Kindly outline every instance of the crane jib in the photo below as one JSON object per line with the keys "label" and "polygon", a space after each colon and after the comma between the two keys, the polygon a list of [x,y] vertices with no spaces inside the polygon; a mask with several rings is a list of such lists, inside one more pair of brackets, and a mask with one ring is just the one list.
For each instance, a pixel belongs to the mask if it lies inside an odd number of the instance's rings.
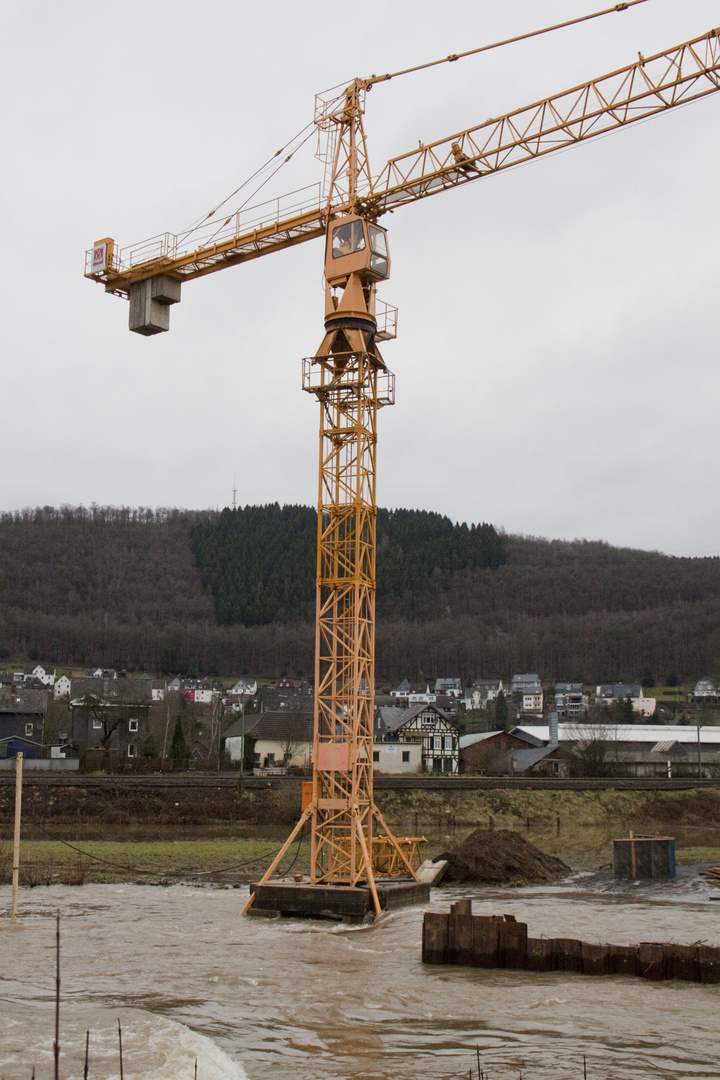
{"label": "crane jib", "polygon": [[[348,194],[334,190],[332,199],[323,203],[318,184],[309,189],[307,205],[302,205],[302,196],[293,193],[293,211],[249,229],[229,227],[226,236],[220,229],[211,245],[184,246],[178,237],[168,233],[122,250],[108,238],[95,244],[86,254],[86,276],[104,285],[107,292],[128,296],[132,284],[162,274],[182,282],[324,236],[329,216],[359,212],[366,220],[376,220],[387,211],[544,156],[716,92],[720,87],[720,49],[717,28],[706,34],[648,58],[639,55],[635,63],[588,82],[390,159],[377,177],[370,181],[366,160],[361,168],[352,166],[356,183],[359,175],[365,187]],[[334,183],[343,170],[351,171],[349,160],[343,160],[337,148]],[[358,80],[355,124],[361,129],[361,84]],[[354,154],[365,143],[353,135]],[[336,124],[348,129],[347,117]]]}

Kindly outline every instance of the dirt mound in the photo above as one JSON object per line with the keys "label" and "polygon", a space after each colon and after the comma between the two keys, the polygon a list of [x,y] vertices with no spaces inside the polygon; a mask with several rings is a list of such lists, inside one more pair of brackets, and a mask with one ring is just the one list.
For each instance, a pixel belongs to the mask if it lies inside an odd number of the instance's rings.
{"label": "dirt mound", "polygon": [[523,835],[510,830],[491,830],[479,829],[471,833],[463,842],[437,857],[448,861],[448,866],[443,880],[447,882],[504,884],[515,883],[540,883],[555,879],[570,871],[569,867],[559,859],[545,853],[524,839]]}

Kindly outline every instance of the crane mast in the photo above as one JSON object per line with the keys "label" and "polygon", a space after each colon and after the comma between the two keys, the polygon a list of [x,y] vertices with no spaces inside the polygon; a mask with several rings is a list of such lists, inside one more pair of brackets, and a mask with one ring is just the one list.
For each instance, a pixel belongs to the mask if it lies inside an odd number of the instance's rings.
{"label": "crane mast", "polygon": [[[376,915],[381,909],[373,867],[373,826],[377,819],[411,878],[417,876],[403,850],[382,819],[373,799],[373,761],[376,557],[376,476],[378,409],[394,403],[394,376],[388,370],[376,345],[375,282],[388,276],[389,266],[384,232],[361,217],[360,189],[369,194],[371,189],[362,119],[364,88],[358,79],[329,108],[319,107],[316,123],[329,135],[332,165],[327,214],[325,335],[316,355],[303,361],[303,389],[317,397],[320,407],[320,437],[317,550],[313,774],[311,796],[300,821],[310,820],[310,885],[369,886]],[[297,828],[258,884],[267,883],[297,832]],[[352,212],[334,218],[331,206],[337,200]],[[343,288],[339,301],[330,290]]]}

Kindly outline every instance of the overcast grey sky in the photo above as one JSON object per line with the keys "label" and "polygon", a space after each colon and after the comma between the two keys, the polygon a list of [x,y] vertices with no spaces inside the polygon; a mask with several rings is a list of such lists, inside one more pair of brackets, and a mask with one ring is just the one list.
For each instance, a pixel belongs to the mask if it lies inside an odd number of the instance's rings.
{"label": "overcast grey sky", "polygon": [[[84,249],[108,234],[121,245],[189,225],[231,191],[312,118],[314,93],[353,77],[405,67],[599,9],[599,0],[446,0],[367,0],[363,5],[219,0],[128,0],[124,2],[6,2],[1,23],[3,194],[0,340],[4,367],[0,510],[64,502],[219,508],[230,503],[236,475],[238,503],[316,502],[318,404],[300,389],[301,357],[314,353],[323,336],[322,243],[314,242],[187,284],[171,315],[171,333],[147,339],[127,332],[128,305],[83,278]],[[720,93],[656,119],[387,215],[394,269],[380,296],[399,307],[399,337],[382,351],[397,380],[397,405],[381,412],[377,499],[382,506],[433,509],[461,521],[488,521],[509,531],[555,538],[585,538],[685,555],[720,555],[718,436],[720,101]],[[373,171],[396,154],[589,79],[720,26],[720,3],[709,0],[650,0],[636,9],[374,88],[367,101],[366,128]],[[286,190],[321,180],[321,167],[308,152],[289,177]]]}

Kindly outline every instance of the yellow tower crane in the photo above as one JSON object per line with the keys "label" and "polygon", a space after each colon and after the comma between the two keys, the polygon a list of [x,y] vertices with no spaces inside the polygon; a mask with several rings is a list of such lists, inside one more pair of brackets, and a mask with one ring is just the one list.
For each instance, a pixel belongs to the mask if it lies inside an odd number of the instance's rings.
{"label": "yellow tower crane", "polygon": [[[382,843],[412,879],[416,876],[403,845],[392,836],[373,800],[373,774],[377,412],[394,401],[394,379],[378,350],[378,342],[395,336],[395,311],[376,300],[376,284],[389,276],[390,262],[386,231],[377,223],[383,214],[398,207],[483,178],[698,99],[720,89],[720,29],[701,36],[540,101],[394,157],[374,177],[369,168],[363,124],[365,96],[373,86],[408,71],[355,80],[338,92],[317,97],[314,123],[325,136],[329,185],[308,198],[306,190],[219,219],[215,210],[185,235],[162,234],[128,248],[118,248],[110,237],[96,243],[86,254],[86,276],[130,301],[130,330],[149,336],[169,329],[169,307],[180,300],[182,282],[316,238],[325,237],[325,334],[317,354],[303,361],[303,389],[315,395],[320,403],[320,464],[319,468],[313,780],[299,823],[259,884],[266,885],[304,823],[311,822],[311,887],[369,888],[375,913],[381,910],[373,852],[375,824],[387,834]],[[644,0],[632,0],[586,18],[624,10]],[[461,57],[454,55],[433,63],[453,62]]]}

